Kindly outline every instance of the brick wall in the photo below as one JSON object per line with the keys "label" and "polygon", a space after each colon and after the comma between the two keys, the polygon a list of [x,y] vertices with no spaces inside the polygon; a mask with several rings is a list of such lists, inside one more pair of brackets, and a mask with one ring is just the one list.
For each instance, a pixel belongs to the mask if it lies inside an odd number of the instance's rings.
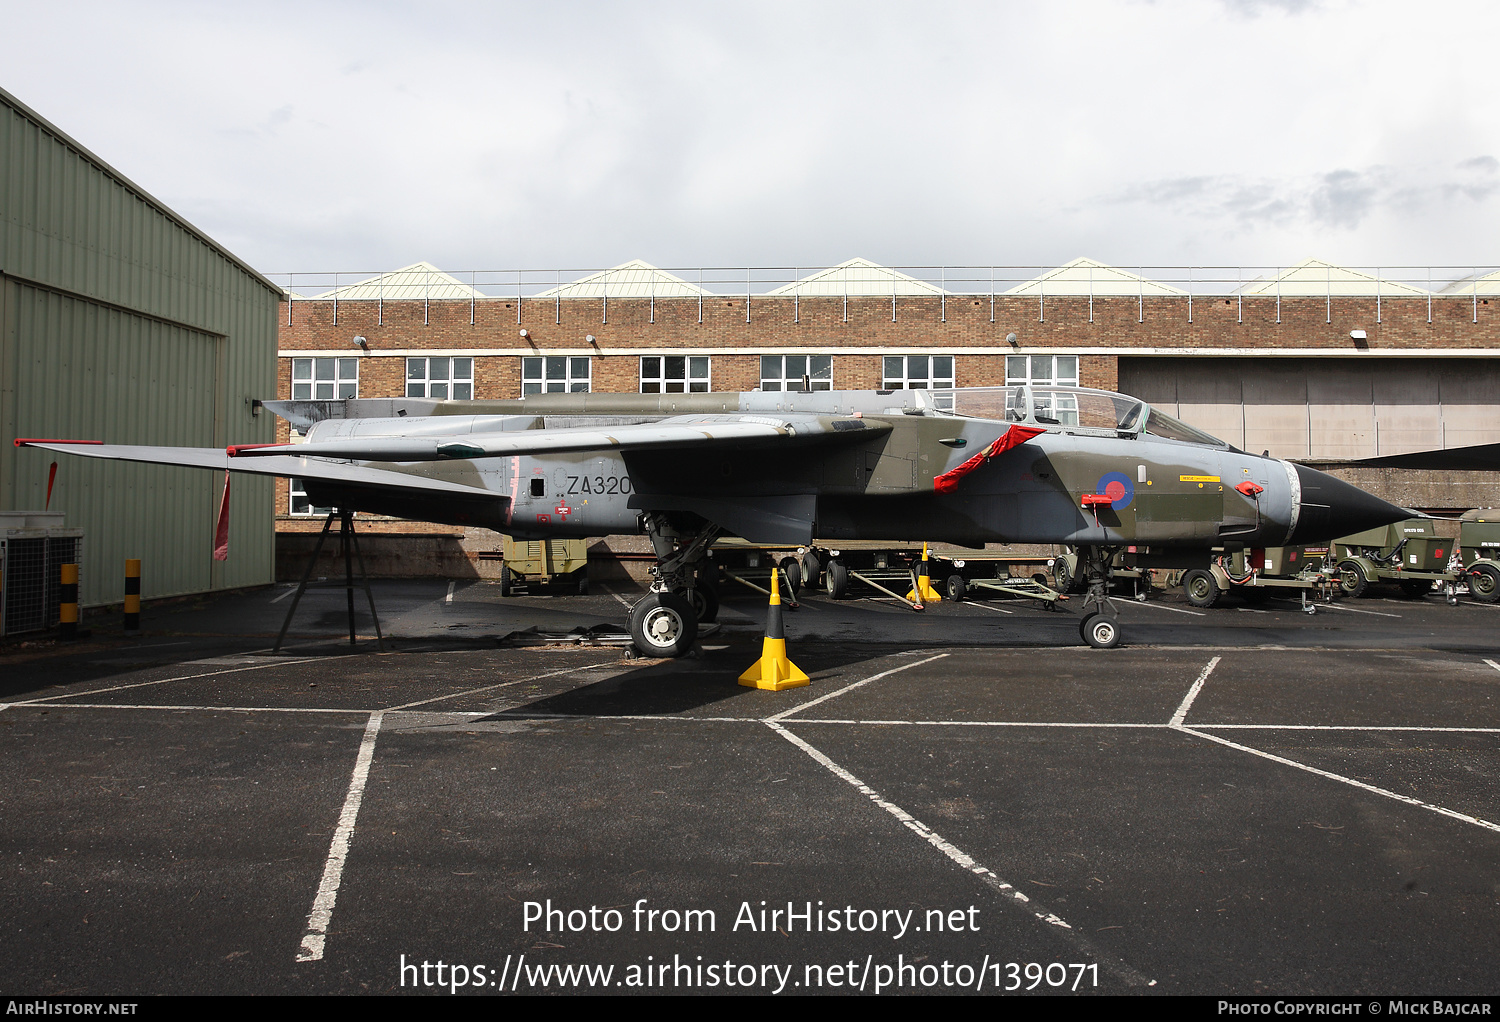
{"label": "brick wall", "polygon": [[1094,298],[1077,298],[996,297],[992,322],[988,297],[897,297],[893,321],[891,299],[841,298],[751,298],[747,322],[745,298],[705,298],[700,309],[698,299],[612,300],[523,300],[518,320],[515,301],[348,301],[335,303],[311,300],[289,303],[290,325],[281,321],[281,348],[350,350],[354,335],[366,336],[372,351],[399,349],[457,349],[518,355],[540,351],[585,349],[591,334],[601,350],[671,348],[715,349],[800,347],[836,353],[843,347],[895,347],[914,351],[979,347],[1007,352],[1006,335],[1015,332],[1021,348],[1321,348],[1354,351],[1350,330],[1366,330],[1369,349],[1500,348],[1500,331],[1487,299],[1433,298],[1430,315],[1426,298],[1385,298],[1377,304],[1376,298],[1286,298],[1260,297],[1242,299],[1195,298],[1190,305],[1185,298]]}

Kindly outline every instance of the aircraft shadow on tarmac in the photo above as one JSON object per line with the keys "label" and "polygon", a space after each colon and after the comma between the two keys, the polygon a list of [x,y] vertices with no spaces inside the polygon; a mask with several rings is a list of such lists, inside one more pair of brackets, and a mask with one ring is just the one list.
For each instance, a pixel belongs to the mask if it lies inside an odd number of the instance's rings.
{"label": "aircraft shadow on tarmac", "polygon": [[[614,716],[625,715],[668,716],[716,706],[733,715],[760,716],[771,712],[760,691],[738,684],[738,677],[759,655],[759,640],[755,644],[735,643],[725,649],[705,650],[700,657],[663,661],[651,661],[634,670],[501,711],[488,720],[522,716]],[[810,694],[822,694],[895,664],[889,663],[863,672],[857,668],[915,648],[911,645],[829,644],[804,641],[798,649],[790,651],[793,662],[811,676]],[[790,698],[778,710],[795,705]],[[735,707],[735,700],[750,702]]]}

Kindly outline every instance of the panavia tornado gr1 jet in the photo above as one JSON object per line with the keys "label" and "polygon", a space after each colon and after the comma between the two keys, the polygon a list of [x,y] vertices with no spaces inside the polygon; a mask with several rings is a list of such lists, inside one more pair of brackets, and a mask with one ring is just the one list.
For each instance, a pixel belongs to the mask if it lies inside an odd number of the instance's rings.
{"label": "panavia tornado gr1 jet", "polygon": [[1139,566],[1206,566],[1210,550],[1308,544],[1405,519],[1411,514],[1324,473],[1276,459],[1244,453],[1129,396],[1089,389],[1013,386],[929,391],[648,394],[542,394],[509,401],[439,402],[417,399],[372,399],[326,402],[267,402],[266,406],[307,432],[305,444],[198,449],[23,441],[16,443],[82,455],[300,478],[313,503],[445,524],[483,526],[520,538],[646,533],[657,558],[651,590],[631,611],[631,631],[636,647],[653,656],[680,656],[697,637],[698,569],[715,540],[730,534],[756,543],[798,545],[856,540],[1067,544],[1078,548],[1089,586],[1080,633],[1094,647],[1114,646],[1121,634],[1106,593],[1113,554],[1133,545]]}

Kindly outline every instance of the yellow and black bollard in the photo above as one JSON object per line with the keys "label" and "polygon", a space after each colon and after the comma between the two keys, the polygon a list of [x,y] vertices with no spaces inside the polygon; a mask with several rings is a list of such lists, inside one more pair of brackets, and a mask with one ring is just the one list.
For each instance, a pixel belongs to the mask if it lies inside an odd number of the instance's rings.
{"label": "yellow and black bollard", "polygon": [[928,545],[924,541],[923,552],[914,589],[907,594],[907,599],[920,602],[924,604],[940,602],[942,598],[930,583],[928,555]]}
{"label": "yellow and black bollard", "polygon": [[761,658],[739,677],[739,685],[774,691],[803,686],[810,684],[809,677],[788,660],[782,620],[778,578],[779,572],[773,568],[766,630]]}
{"label": "yellow and black bollard", "polygon": [[140,628],[141,561],[137,559],[126,559],[123,630],[128,635],[139,635]]}
{"label": "yellow and black bollard", "polygon": [[66,640],[72,640],[78,637],[79,610],[78,605],[78,564],[62,564],[61,568],[60,581],[60,617],[59,626],[61,637]]}

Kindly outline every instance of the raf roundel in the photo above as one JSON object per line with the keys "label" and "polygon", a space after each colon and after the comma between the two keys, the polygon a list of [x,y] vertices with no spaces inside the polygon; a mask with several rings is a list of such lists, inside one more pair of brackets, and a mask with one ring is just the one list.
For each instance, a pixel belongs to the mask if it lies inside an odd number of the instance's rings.
{"label": "raf roundel", "polygon": [[1128,507],[1133,502],[1134,494],[1134,485],[1128,476],[1118,472],[1113,472],[1103,475],[1099,480],[1096,492],[1109,497],[1111,501],[1110,507],[1115,510],[1122,510]]}

